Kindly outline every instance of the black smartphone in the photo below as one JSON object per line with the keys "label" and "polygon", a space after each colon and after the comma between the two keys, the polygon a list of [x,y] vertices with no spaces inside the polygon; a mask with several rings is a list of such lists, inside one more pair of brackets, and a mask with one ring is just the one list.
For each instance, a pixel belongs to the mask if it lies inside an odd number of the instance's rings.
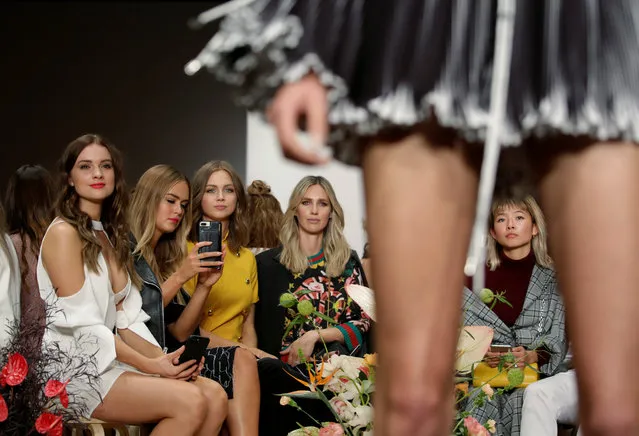
{"label": "black smartphone", "polygon": [[199,364],[208,346],[209,339],[205,337],[196,335],[191,335],[188,339],[185,344],[185,349],[179,358],[179,363],[181,364],[186,362],[190,360],[195,360],[197,365]]}
{"label": "black smartphone", "polygon": [[[212,244],[204,247],[199,248],[199,253],[218,252],[222,252],[222,226],[220,222],[212,221],[200,221],[198,227],[198,242],[203,242],[205,241],[212,242]],[[221,261],[221,256],[216,257],[211,257],[201,260],[204,261]],[[218,269],[220,267],[212,267]]]}

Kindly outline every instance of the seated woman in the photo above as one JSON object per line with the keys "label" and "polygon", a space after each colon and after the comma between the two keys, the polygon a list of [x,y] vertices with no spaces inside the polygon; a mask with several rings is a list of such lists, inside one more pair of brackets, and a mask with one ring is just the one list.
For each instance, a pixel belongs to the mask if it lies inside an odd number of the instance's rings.
{"label": "seated woman", "polygon": [[[527,196],[523,201],[507,200],[496,200],[492,205],[490,235],[487,252],[486,287],[497,293],[503,292],[509,304],[497,303],[492,309],[480,299],[478,295],[466,288],[463,296],[464,324],[489,326],[494,329],[493,344],[511,346],[516,365],[521,368],[526,364],[537,363],[541,374],[548,376],[556,373],[564,359],[567,349],[564,306],[558,291],[556,278],[552,266],[552,261],[547,252],[545,221],[541,210],[533,197]],[[497,434],[519,436],[523,389],[516,389],[487,402],[483,406],[474,408],[471,400],[467,402],[467,408],[481,423],[491,418],[497,422]],[[488,351],[485,362],[496,368],[503,353]]]}
{"label": "seated woman", "polygon": [[20,270],[18,258],[16,252],[6,231],[3,207],[0,203],[0,347],[6,346],[10,340],[6,327],[20,319]]}
{"label": "seated woman", "polygon": [[[246,350],[236,350],[241,345],[199,329],[200,315],[211,288],[226,271],[222,268],[222,262],[214,261],[210,257],[221,256],[220,252],[198,254],[198,249],[212,243],[203,242],[196,244],[189,255],[185,252],[188,232],[191,226],[191,200],[190,185],[186,177],[172,167],[165,165],[157,165],[147,170],[140,178],[135,188],[130,209],[130,225],[133,236],[135,269],[145,282],[142,288],[143,308],[151,317],[150,323],[156,332],[156,338],[171,352],[177,349],[193,334],[209,337],[209,348],[205,356],[203,375],[213,379],[224,387],[230,401],[227,423],[231,435],[257,435],[259,412],[259,387],[256,362],[253,354]],[[196,274],[198,281],[192,297],[180,290],[182,284]]]}
{"label": "seated woman", "polygon": [[271,192],[271,187],[261,180],[254,180],[247,189],[248,195],[248,208],[247,213],[248,221],[249,239],[248,246],[252,252],[256,255],[268,249],[277,247],[279,244],[279,232],[281,228],[283,218],[283,214],[281,206],[278,200]]}
{"label": "seated woman", "polygon": [[[193,179],[193,224],[187,250],[192,251],[198,238],[197,224],[203,220],[220,222],[222,226],[223,242],[227,254],[224,265],[224,274],[210,289],[202,311],[201,329],[248,349],[258,358],[270,356],[257,348],[257,338],[254,324],[255,304],[258,300],[257,268],[254,255],[247,247],[249,235],[247,223],[247,203],[244,185],[240,177],[230,164],[224,161],[212,161],[203,165],[196,173]],[[199,279],[197,275],[184,284],[184,289],[193,296]]]}
{"label": "seated woman", "polygon": [[40,245],[46,230],[54,217],[54,184],[52,176],[48,170],[39,165],[23,165],[10,177],[5,195],[5,203],[7,210],[7,220],[10,236],[20,260],[21,278],[21,330],[33,333],[33,350],[39,350],[41,339],[45,325],[45,312],[44,303],[41,298],[36,276],[37,261],[40,250]]}
{"label": "seated woman", "polygon": [[124,211],[128,200],[119,152],[101,136],[89,134],[79,137],[67,146],[61,160],[61,190],[57,205],[57,217],[49,227],[44,237],[37,267],[37,277],[42,298],[57,309],[43,336],[44,345],[49,346],[55,343],[64,349],[78,349],[95,357],[99,382],[96,391],[81,380],[73,379],[67,387],[69,394],[80,400],[87,414],[100,420],[131,423],[158,422],[151,435],[216,435],[227,417],[227,396],[219,384],[198,376],[200,365],[194,360],[178,364],[183,348],[165,355],[144,323],[149,318],[141,309],[142,303],[133,266]]}
{"label": "seated woman", "polygon": [[[256,324],[259,348],[269,353],[281,356],[281,360],[263,359],[258,362],[262,392],[262,421],[259,426],[267,434],[283,434],[295,428],[297,420],[303,421],[303,417],[290,408],[282,409],[273,393],[288,392],[304,388],[284,371],[300,374],[293,366],[300,364],[299,352],[306,358],[323,353],[325,342],[328,350],[347,354],[362,355],[366,350],[365,336],[370,326],[370,320],[355,303],[350,301],[345,289],[349,284],[366,285],[366,280],[358,256],[349,246],[343,234],[344,220],[343,211],[329,182],[324,177],[308,176],[300,181],[291,194],[280,235],[282,246],[259,254],[257,259],[261,298],[256,310]],[[299,301],[310,301],[316,311],[333,320],[331,324],[321,317],[311,316],[312,322],[294,327],[284,336],[285,328],[292,320],[292,313],[279,305],[280,295],[291,291]],[[312,407],[320,413],[324,406],[306,402],[305,406]]]}

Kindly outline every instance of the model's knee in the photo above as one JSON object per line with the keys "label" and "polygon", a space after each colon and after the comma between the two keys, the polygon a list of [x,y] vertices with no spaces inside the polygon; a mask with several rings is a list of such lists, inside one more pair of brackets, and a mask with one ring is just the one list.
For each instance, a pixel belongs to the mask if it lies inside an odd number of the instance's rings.
{"label": "model's knee", "polygon": [[204,378],[200,378],[198,385],[206,401],[207,413],[220,417],[225,418],[228,412],[228,398],[226,392],[220,384],[212,380]]}
{"label": "model's knee", "polygon": [[242,371],[243,373],[252,372],[257,373],[257,360],[253,354],[249,351],[241,348],[237,348],[235,352],[234,365],[234,369],[237,371]]}
{"label": "model's knee", "polygon": [[186,382],[175,391],[175,404],[174,413],[176,418],[183,422],[190,428],[196,429],[200,427],[206,418],[208,409],[207,398],[199,388],[195,384]]}

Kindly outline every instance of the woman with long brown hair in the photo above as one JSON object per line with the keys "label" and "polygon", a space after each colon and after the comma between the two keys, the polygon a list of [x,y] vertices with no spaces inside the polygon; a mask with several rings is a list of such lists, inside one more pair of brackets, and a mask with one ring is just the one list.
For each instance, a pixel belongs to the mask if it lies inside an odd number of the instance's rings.
{"label": "woman with long brown hair", "polygon": [[[188,249],[191,253],[198,239],[197,230],[198,223],[203,220],[222,222],[223,244],[226,248],[224,271],[221,278],[212,286],[206,302],[203,308],[201,328],[218,336],[247,348],[259,358],[270,356],[257,348],[257,338],[254,325],[255,304],[258,300],[257,268],[254,254],[247,248],[249,241],[249,231],[247,221],[247,198],[243,182],[232,166],[226,161],[212,161],[203,165],[196,173],[193,179],[193,222]],[[183,286],[189,294],[194,295],[198,277],[196,276]]]}
{"label": "woman with long brown hair", "polygon": [[[135,188],[129,211],[136,271],[142,278],[144,283],[142,288],[143,308],[152,318],[147,322],[158,341],[171,352],[177,349],[192,335],[206,336],[210,341],[204,357],[203,375],[219,383],[225,390],[229,399],[227,425],[231,436],[244,436],[257,435],[260,397],[256,360],[251,352],[239,348],[237,344],[217,336],[199,327],[202,309],[208,297],[211,288],[220,278],[225,268],[222,261],[212,261],[211,257],[224,256],[221,252],[197,253],[198,248],[212,244],[209,242],[202,242],[195,245],[192,255],[196,256],[195,266],[186,254],[187,234],[191,227],[191,193],[189,179],[176,169],[167,165],[157,165],[147,170],[140,178]],[[191,298],[181,289],[167,301],[163,294],[173,291],[172,284],[164,285],[170,278],[174,279],[187,272],[185,266],[192,268],[192,275],[198,274],[198,282]]]}
{"label": "woman with long brown hair", "polygon": [[271,191],[271,187],[262,180],[255,180],[247,187],[248,199],[248,209],[247,213],[249,232],[249,241],[248,245],[253,253],[256,255],[265,250],[277,247],[280,243],[279,234],[284,216],[280,203]]}
{"label": "woman with long brown hair", "polygon": [[57,215],[45,234],[37,267],[37,278],[43,300],[57,308],[43,337],[44,344],[57,343],[60,347],[78,350],[92,356],[99,381],[97,392],[79,379],[70,380],[67,390],[81,400],[89,416],[107,421],[128,422],[157,422],[152,435],[217,435],[226,416],[226,395],[218,384],[197,375],[201,365],[193,360],[178,364],[184,347],[165,355],[144,323],[149,318],[141,309],[142,302],[138,286],[140,281],[133,268],[126,214],[128,199],[122,168],[122,161],[118,150],[100,135],[88,134],[75,139],[66,148],[60,162],[61,190],[57,205]]}
{"label": "woman with long brown hair", "polygon": [[49,171],[40,165],[23,165],[10,177],[5,195],[5,201],[8,229],[12,241],[20,260],[21,280],[21,322],[41,322],[44,330],[44,304],[40,296],[36,275],[37,261],[41,243],[47,228],[54,217],[54,181]]}

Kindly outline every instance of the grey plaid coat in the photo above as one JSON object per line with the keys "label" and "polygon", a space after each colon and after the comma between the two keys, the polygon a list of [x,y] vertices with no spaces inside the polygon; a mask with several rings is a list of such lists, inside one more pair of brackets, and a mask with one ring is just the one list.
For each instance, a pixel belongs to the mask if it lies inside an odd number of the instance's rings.
{"label": "grey plaid coat", "polygon": [[[559,294],[555,274],[553,270],[536,265],[533,270],[522,310],[514,325],[510,328],[471,291],[465,287],[463,297],[464,325],[474,325],[489,326],[494,329],[493,343],[524,347],[528,349],[534,349],[543,346],[550,352],[550,360],[539,369],[542,375],[550,376],[558,372],[567,352],[567,343],[565,331],[565,311],[563,301]],[[516,389],[485,403],[483,407],[475,408],[471,414],[482,423],[489,419],[494,419],[497,423],[497,436],[518,436],[520,432],[521,408],[523,400],[523,389]],[[470,411],[473,406],[472,396],[464,406]]]}

